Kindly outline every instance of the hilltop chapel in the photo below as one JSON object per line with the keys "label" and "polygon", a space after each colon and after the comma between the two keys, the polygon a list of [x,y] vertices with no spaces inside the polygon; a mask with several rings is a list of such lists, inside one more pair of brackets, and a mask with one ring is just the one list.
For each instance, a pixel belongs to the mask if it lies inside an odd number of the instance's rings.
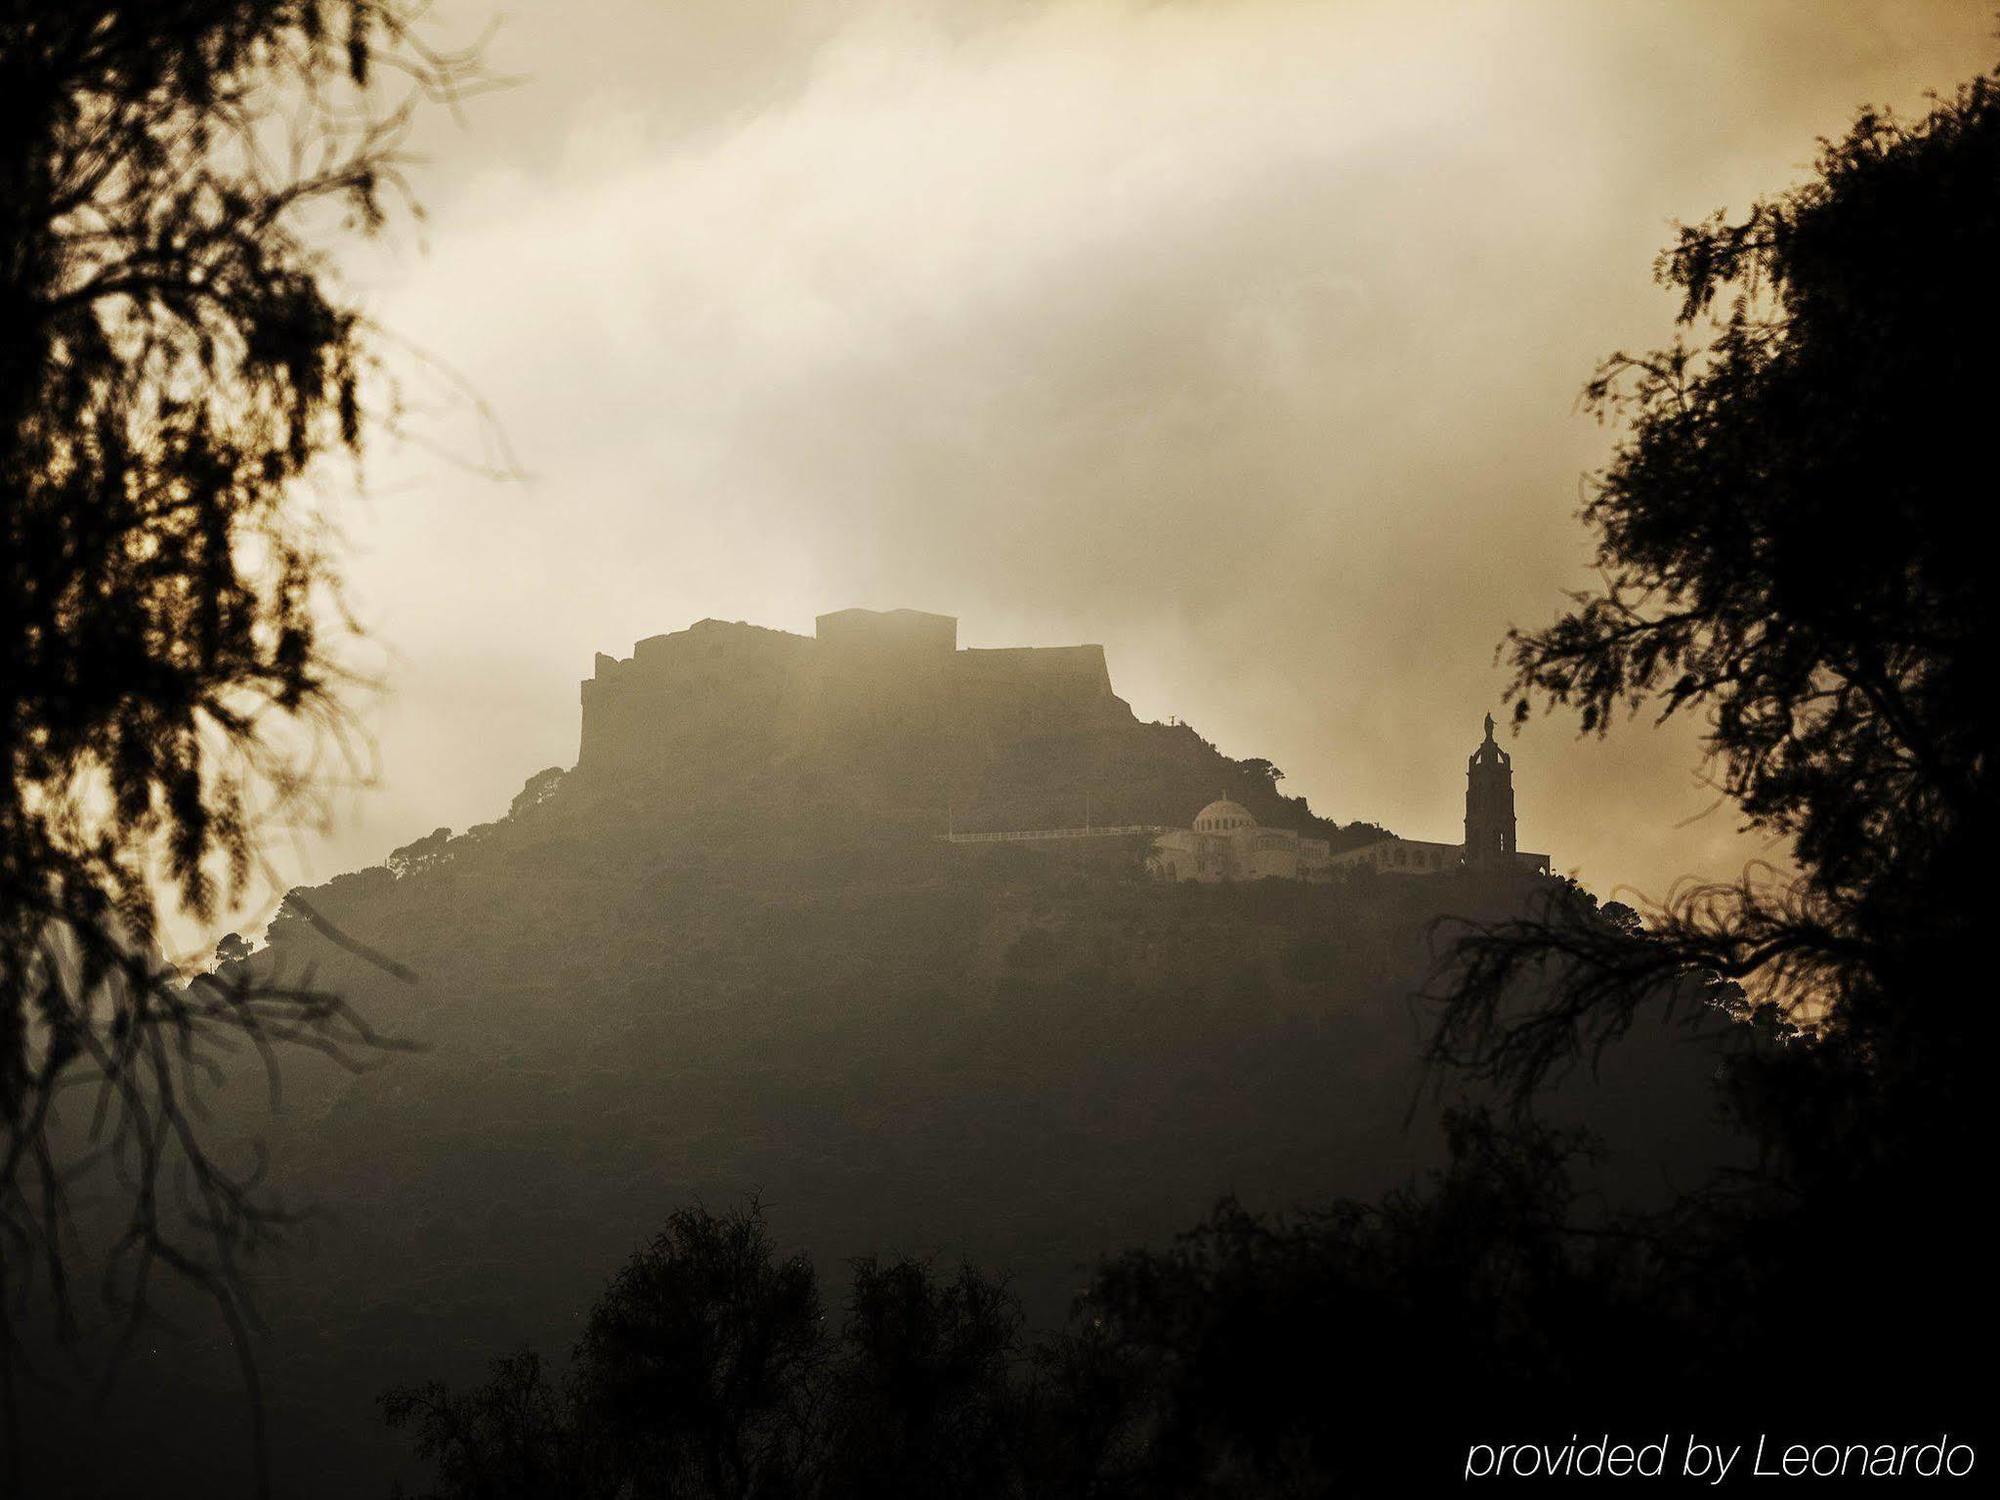
{"label": "hilltop chapel", "polygon": [[1387,874],[1419,875],[1466,869],[1548,875],[1551,856],[1518,851],[1511,758],[1494,739],[1495,720],[1487,714],[1484,739],[1468,759],[1464,841],[1458,845],[1393,837],[1331,855],[1327,841],[1280,829],[1263,828],[1242,805],[1225,798],[1206,805],[1189,828],[1169,831],[1155,840],[1147,863],[1160,879],[1209,883],[1274,877],[1317,881],[1329,879],[1337,869],[1371,868]]}

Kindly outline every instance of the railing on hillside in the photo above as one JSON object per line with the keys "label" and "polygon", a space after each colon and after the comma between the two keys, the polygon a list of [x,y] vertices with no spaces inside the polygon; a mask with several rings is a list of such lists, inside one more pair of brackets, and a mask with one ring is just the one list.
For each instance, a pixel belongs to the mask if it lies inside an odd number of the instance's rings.
{"label": "railing on hillside", "polygon": [[1157,835],[1173,831],[1169,825],[1115,825],[1107,826],[991,832],[953,832],[937,836],[940,840],[957,844],[995,842],[1012,842],[1079,839],[1110,836]]}

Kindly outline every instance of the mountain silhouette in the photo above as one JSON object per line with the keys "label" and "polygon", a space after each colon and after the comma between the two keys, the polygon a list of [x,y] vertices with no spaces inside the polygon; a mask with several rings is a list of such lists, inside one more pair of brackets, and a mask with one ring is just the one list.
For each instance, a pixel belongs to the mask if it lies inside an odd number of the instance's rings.
{"label": "mountain silhouette", "polygon": [[[808,638],[709,621],[599,669],[585,691],[584,751],[577,769],[539,772],[495,822],[415,840],[377,866],[289,896],[244,971],[338,990],[380,1033],[412,1048],[367,1055],[364,1071],[289,1063],[275,1115],[258,1068],[239,1062],[209,1104],[219,1129],[266,1145],[272,1189],[309,1216],[293,1250],[250,1267],[268,1333],[258,1344],[281,1493],[378,1491],[409,1459],[373,1405],[385,1386],[436,1376],[461,1381],[514,1343],[564,1350],[603,1278],[680,1205],[760,1199],[775,1234],[828,1264],[880,1252],[964,1257],[1009,1276],[1032,1321],[1056,1322],[1100,1255],[1171,1238],[1225,1193],[1272,1209],[1396,1186],[1441,1160],[1439,1104],[1417,1063],[1428,1014],[1418,1001],[1441,915],[1498,916],[1517,910],[1542,882],[1473,868],[1411,879],[1360,867],[1331,880],[1176,885],[1146,875],[1146,833],[1043,842],[948,842],[945,828],[1100,824],[1180,826],[1225,793],[1259,820],[1353,849],[1387,836],[1373,825],[1333,823],[1278,792],[1268,763],[1225,758],[1188,726],[1141,723],[1111,692],[1101,659],[956,664],[931,628],[929,675],[874,643],[820,672]],[[1731,1151],[1709,1092],[1717,1027],[1640,1035],[1558,1093],[1554,1108],[1606,1137],[1595,1189],[1620,1202],[1658,1201]],[[226,1339],[189,1296],[169,1308],[185,1331],[140,1340],[105,1423],[147,1440],[89,1446],[114,1477],[122,1450],[210,1489],[240,1466],[241,1386]]]}

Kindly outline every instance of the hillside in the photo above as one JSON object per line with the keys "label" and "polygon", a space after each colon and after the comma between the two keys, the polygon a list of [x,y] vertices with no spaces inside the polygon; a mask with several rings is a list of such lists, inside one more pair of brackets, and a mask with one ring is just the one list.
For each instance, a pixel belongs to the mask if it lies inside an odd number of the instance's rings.
{"label": "hillside", "polygon": [[[1436,1108],[1414,1064],[1423,1018],[1414,1002],[1438,913],[1495,914],[1519,902],[1524,887],[1458,875],[1408,881],[1361,872],[1334,884],[1156,885],[1140,872],[1141,840],[1104,839],[1070,849],[944,843],[859,760],[718,746],[631,777],[538,776],[506,817],[464,835],[429,839],[287,902],[247,972],[337,988],[382,1032],[416,1045],[355,1076],[307,1057],[288,1064],[276,1117],[247,1066],[216,1099],[216,1128],[269,1142],[272,1181],[290,1203],[324,1207],[294,1252],[257,1266],[273,1441],[283,1494],[383,1493],[405,1455],[372,1406],[384,1386],[431,1376],[463,1380],[511,1344],[562,1350],[603,1279],[677,1204],[762,1198],[777,1231],[827,1265],[877,1249],[960,1255],[1011,1274],[1033,1318],[1055,1321],[1098,1254],[1172,1236],[1226,1192],[1267,1208],[1384,1190],[1438,1160]],[[1608,1059],[1603,1081],[1574,1080],[1561,1105],[1616,1143],[1604,1183],[1628,1198],[1692,1176],[1728,1149],[1712,1121],[1707,1045],[1677,1031],[1637,1037]],[[1135,724],[990,758],[991,787],[1038,753],[1113,821],[1179,822],[1224,789],[1275,824],[1332,828],[1277,792],[1261,764],[1229,762],[1186,728]],[[238,1378],[212,1317],[186,1300],[187,1336],[145,1341],[109,1421],[177,1450],[191,1485],[241,1469]],[[415,972],[409,985],[326,939],[306,911]]]}

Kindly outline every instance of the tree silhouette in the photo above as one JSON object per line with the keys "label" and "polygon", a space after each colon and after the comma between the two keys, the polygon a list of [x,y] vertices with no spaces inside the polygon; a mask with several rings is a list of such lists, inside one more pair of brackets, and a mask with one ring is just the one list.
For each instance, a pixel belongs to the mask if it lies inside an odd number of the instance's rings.
{"label": "tree silhouette", "polygon": [[[375,232],[404,202],[402,135],[414,102],[456,96],[475,79],[471,60],[427,47],[405,0],[84,0],[0,6],[0,762],[0,1374],[12,1423],[17,1310],[37,1300],[67,1329],[78,1316],[59,1222],[72,1168],[50,1134],[59,1089],[95,1094],[96,1144],[132,1185],[107,1280],[114,1303],[137,1318],[155,1272],[186,1276],[214,1294],[242,1350],[250,1315],[235,1271],[241,1257],[280,1226],[248,1179],[213,1161],[198,1129],[200,1079],[234,1043],[247,1041],[273,1067],[278,1046],[298,1042],[349,1060],[376,1040],[333,994],[241,974],[182,982],[159,955],[161,901],[204,919],[250,874],[267,820],[309,814],[324,734],[338,722],[341,671],[322,628],[337,582],[326,523],[301,500],[298,484],[326,454],[358,454],[369,423],[389,413],[368,325],[335,281],[320,244],[330,232]],[[155,1189],[165,1175],[188,1187],[185,1213]]]}
{"label": "tree silhouette", "polygon": [[881,1262],[871,1256],[855,1263],[841,1362],[835,1372],[831,1445],[823,1493],[836,1496],[955,1494],[969,1496],[1014,1494],[1019,1397],[1014,1382],[1021,1325],[1019,1308],[1004,1286],[967,1265],[943,1281],[928,1263],[909,1259]]}
{"label": "tree silhouette", "polygon": [[508,816],[517,818],[549,801],[558,789],[566,774],[561,767],[549,767],[528,777],[521,790],[511,801]]}
{"label": "tree silhouette", "polygon": [[589,1434],[575,1422],[568,1394],[548,1379],[540,1356],[526,1350],[494,1360],[488,1380],[467,1394],[455,1394],[440,1382],[398,1390],[383,1397],[384,1416],[392,1427],[412,1429],[416,1454],[437,1465],[438,1494],[458,1500],[533,1500],[557,1494],[590,1500],[619,1494],[610,1465]]}
{"label": "tree silhouette", "polygon": [[1569,1168],[1584,1143],[1574,1136],[1472,1110],[1449,1117],[1453,1161],[1424,1187],[1276,1221],[1227,1202],[1168,1250],[1134,1249],[1099,1266],[1065,1328],[1025,1345],[1019,1308],[1005,1284],[968,1266],[945,1278],[922,1260],[856,1261],[841,1337],[825,1334],[809,1263],[775,1258],[756,1206],[724,1217],[687,1209],[606,1288],[561,1385],[527,1352],[497,1361],[486,1384],[460,1396],[436,1384],[393,1392],[383,1402],[391,1424],[415,1428],[417,1454],[435,1464],[434,1500],[494,1500],[546,1490],[579,1495],[869,1497],[1271,1496],[1400,1490],[1457,1475],[1459,1434],[1508,1422],[1628,1420],[1636,1402],[1666,1403],[1690,1370],[1724,1371],[1737,1346],[1683,1347],[1694,1322],[1668,1301],[1649,1237],[1608,1219],[1581,1225]]}
{"label": "tree silhouette", "polygon": [[816,1275],[804,1258],[776,1259],[762,1214],[753,1206],[722,1217],[691,1208],[674,1213],[665,1231],[622,1269],[591,1313],[574,1358],[575,1397],[587,1429],[600,1434],[611,1463],[635,1496],[757,1496],[784,1493],[800,1466],[810,1414],[807,1392],[825,1352],[825,1333]]}
{"label": "tree silhouette", "polygon": [[440,826],[427,835],[392,851],[385,865],[398,879],[414,875],[435,867],[449,858],[447,847],[451,838],[451,828]]}
{"label": "tree silhouette", "polygon": [[618,1273],[595,1305],[560,1386],[546,1379],[539,1359],[527,1351],[495,1362],[486,1384],[460,1395],[436,1383],[393,1391],[382,1400],[390,1424],[414,1429],[416,1452],[435,1464],[438,1500],[484,1500],[537,1493],[655,1497],[884,1497],[944,1494],[1017,1494],[1024,1399],[1016,1383],[1020,1308],[1006,1288],[967,1266],[946,1280],[921,1260],[857,1261],[844,1325],[837,1339],[825,1323],[815,1270],[803,1256],[778,1257],[761,1210],[754,1203],[724,1215],[688,1207]]}
{"label": "tree silhouette", "polygon": [[[1734,885],[1684,887],[1640,924],[1573,921],[1573,894],[1557,888],[1546,913],[1465,934],[1442,975],[1446,1007],[1432,1056],[1484,1072],[1525,1105],[1548,1073],[1605,1044],[1648,1008],[1704,996],[1740,1012],[1773,1044],[1749,1049],[1730,1074],[1731,1099],[1766,1149],[1766,1172],[1693,1201],[1658,1238],[1662,1255],[1702,1261],[1710,1327],[1743,1317],[1808,1380],[1894,1360],[1919,1384],[1949,1383],[1925,1353],[1940,1318],[1958,1322],[1988,1305],[1958,1173],[1992,1060],[1991,1008],[1973,976],[1991,964],[1982,922],[1993,834],[1995,606],[1981,550],[2000,312],[2000,80],[1981,76],[1913,123],[1870,111],[1821,152],[1815,178],[1732,222],[1720,216],[1682,229],[1657,270],[1681,296],[1680,325],[1704,336],[1605,362],[1586,397],[1623,435],[1582,514],[1598,535],[1601,582],[1550,627],[1509,634],[1518,720],[1540,707],[1575,712],[1585,732],[1603,734],[1622,711],[1702,715],[1709,772],[1748,825],[1787,843],[1793,870],[1753,869]],[[1859,1298],[1871,1311],[1858,1330],[1836,1330],[1822,1309]],[[1543,999],[1522,1003],[1525,983],[1553,979]],[[1858,1400],[1880,1385],[1848,1381],[1843,1395]]]}

